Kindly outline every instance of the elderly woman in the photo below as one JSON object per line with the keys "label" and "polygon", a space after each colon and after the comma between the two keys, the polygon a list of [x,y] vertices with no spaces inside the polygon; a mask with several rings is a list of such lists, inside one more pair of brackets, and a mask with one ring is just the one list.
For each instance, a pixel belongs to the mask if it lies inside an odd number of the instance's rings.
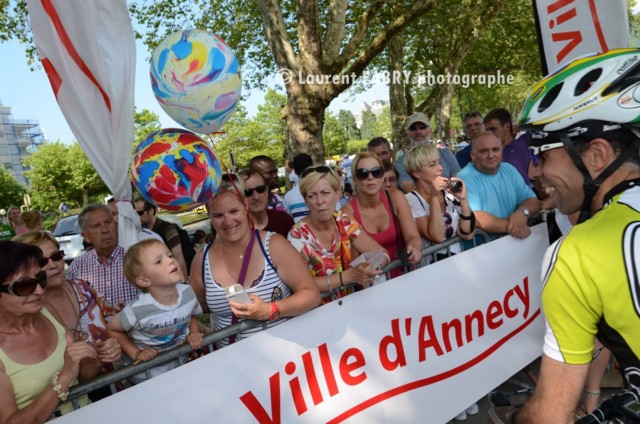
{"label": "elderly woman", "polygon": [[[382,161],[376,153],[370,152],[362,152],[357,155],[352,164],[352,173],[358,194],[342,209],[345,213],[354,217],[364,231],[388,251],[392,261],[396,259],[400,252],[404,262],[416,264],[420,261],[423,244],[406,199],[399,190],[387,191],[382,189],[384,170]],[[402,268],[391,271],[390,277],[396,277],[402,273]]]}
{"label": "elderly woman", "polygon": [[[325,164],[306,168],[300,175],[300,188],[310,214],[295,224],[288,236],[290,242],[299,252],[320,291],[333,293],[334,289],[338,289],[338,296],[348,294],[343,290],[346,284],[355,282],[368,287],[380,273],[379,269],[374,269],[368,261],[353,267],[349,265],[357,253],[372,252],[383,248],[365,232],[361,231],[359,224],[349,215],[341,211],[335,212],[336,203],[340,195],[340,179],[336,172]],[[384,264],[388,263],[388,252],[384,251],[387,258]]]}
{"label": "elderly woman", "polygon": [[47,288],[41,298],[50,309],[54,309],[66,327],[70,329],[75,338],[93,343],[96,347],[105,357],[118,359],[120,351],[119,346],[115,339],[107,339],[106,332],[106,321],[103,315],[111,316],[117,313],[105,303],[103,298],[91,288],[88,282],[79,280],[71,281],[65,279],[65,272],[64,251],[61,251],[58,241],[48,232],[38,231],[23,234],[14,238],[15,241],[37,246],[42,252],[47,262],[44,268],[47,274]]}
{"label": "elderly woman", "polygon": [[[48,418],[68,412],[72,409],[70,402],[60,403],[66,401],[69,389],[78,379],[83,380],[95,377],[101,368],[100,356],[94,345],[84,342],[76,342],[54,313],[43,306],[42,294],[47,283],[46,271],[41,270],[47,261],[38,247],[12,241],[0,241],[0,423],[14,422],[19,423],[45,422]],[[80,404],[86,404],[88,400],[82,398]]]}
{"label": "elderly woman", "polygon": [[391,162],[387,160],[382,160],[384,172],[383,181],[383,189],[389,191],[390,193],[394,191],[399,191],[398,182],[398,176],[399,178],[398,172],[395,167]]}
{"label": "elderly woman", "polygon": [[21,217],[21,211],[19,207],[15,206],[11,206],[8,210],[7,215],[8,213],[9,223],[13,229],[16,235],[18,235],[29,231],[29,229],[24,223]]}
{"label": "elderly woman", "polygon": [[[467,240],[472,239],[475,228],[475,218],[468,201],[466,187],[459,178],[452,178],[448,180],[442,176],[442,170],[439,153],[435,146],[428,144],[414,147],[407,152],[404,157],[404,164],[407,171],[414,181],[416,186],[415,190],[405,195],[410,206],[420,233],[427,245],[441,243],[457,234],[461,238]],[[435,259],[440,259],[448,254],[447,250],[443,249],[435,254]],[[458,253],[462,250],[458,243],[451,247],[451,252]],[[427,260],[423,265],[431,261]]]}
{"label": "elderly woman", "polygon": [[[212,225],[217,234],[216,239],[196,255],[192,264],[190,282],[204,311],[210,311],[214,320],[214,330],[218,330],[235,323],[238,319],[267,320],[266,326],[271,327],[283,322],[283,318],[302,314],[319,305],[319,293],[312,280],[305,271],[305,266],[287,240],[278,234],[251,228],[248,214],[245,208],[244,187],[240,181],[224,176],[219,190],[208,204],[208,211]],[[249,297],[252,303],[240,303],[227,300],[227,290],[238,283]],[[239,338],[244,338],[265,328],[261,326],[239,333]],[[218,346],[225,346],[235,341],[234,337],[218,342]]]}
{"label": "elderly woman", "polygon": [[294,220],[287,212],[273,209],[267,209],[268,198],[269,194],[268,187],[264,180],[264,178],[259,172],[252,170],[243,170],[238,173],[244,185],[245,204],[253,221],[253,228],[277,233],[286,238],[290,229],[294,224]]}

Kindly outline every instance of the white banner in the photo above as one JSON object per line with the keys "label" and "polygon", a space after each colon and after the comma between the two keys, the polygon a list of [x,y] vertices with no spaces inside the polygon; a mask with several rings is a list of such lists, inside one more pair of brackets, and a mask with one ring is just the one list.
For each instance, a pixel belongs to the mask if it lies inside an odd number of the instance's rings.
{"label": "white banner", "polygon": [[546,75],[555,70],[560,66],[586,54],[597,53],[602,53],[615,48],[624,48],[629,47],[629,28],[627,10],[627,2],[623,0],[534,0],[538,33],[543,64],[543,73]]}
{"label": "white banner", "polygon": [[506,237],[347,297],[340,303],[336,301],[96,403],[57,420],[61,423],[130,423],[141,422],[174,423],[214,422],[229,423],[332,423],[415,422],[444,423],[513,375],[541,354],[544,326],[540,308],[540,267],[547,243],[546,224],[534,228],[531,236],[525,240]]}

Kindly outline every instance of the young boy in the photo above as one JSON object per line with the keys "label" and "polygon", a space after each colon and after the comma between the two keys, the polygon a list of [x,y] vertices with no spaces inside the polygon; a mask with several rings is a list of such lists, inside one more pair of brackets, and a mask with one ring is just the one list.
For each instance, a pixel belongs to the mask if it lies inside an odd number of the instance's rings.
{"label": "young boy", "polygon": [[[191,287],[181,283],[181,275],[179,267],[167,246],[162,242],[155,239],[148,239],[139,242],[130,247],[124,258],[124,272],[127,279],[142,292],[138,298],[123,308],[107,325],[108,335],[117,339],[123,351],[134,363],[151,360],[160,352],[171,349],[181,344],[186,340],[194,350],[202,345],[202,334],[199,329],[197,317],[202,314],[202,310]],[[135,384],[156,376],[179,366],[179,361],[175,360],[129,378]]]}

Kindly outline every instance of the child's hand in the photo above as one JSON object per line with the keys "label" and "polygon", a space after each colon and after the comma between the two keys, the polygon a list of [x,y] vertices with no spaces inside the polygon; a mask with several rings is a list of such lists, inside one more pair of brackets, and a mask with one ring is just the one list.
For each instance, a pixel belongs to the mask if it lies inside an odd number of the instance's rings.
{"label": "child's hand", "polygon": [[188,343],[192,349],[197,349],[201,347],[203,339],[203,334],[199,332],[193,332],[188,335],[186,339]]}
{"label": "child's hand", "polygon": [[157,356],[158,352],[157,350],[152,348],[147,348],[149,349],[142,350],[137,354],[134,360],[134,364],[151,360]]}

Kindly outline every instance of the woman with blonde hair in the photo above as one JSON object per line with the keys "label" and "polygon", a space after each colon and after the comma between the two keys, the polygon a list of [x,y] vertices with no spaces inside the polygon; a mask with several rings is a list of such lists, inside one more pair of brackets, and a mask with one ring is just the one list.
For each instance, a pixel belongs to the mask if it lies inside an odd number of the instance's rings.
{"label": "woman with blonde hair", "polygon": [[21,218],[23,222],[28,229],[28,231],[40,231],[42,228],[42,214],[38,211],[32,210],[30,211],[26,211],[21,214]]}
{"label": "woman with blonde hair", "polygon": [[[364,231],[388,251],[392,261],[398,258],[402,259],[405,266],[416,264],[420,261],[423,244],[406,199],[399,190],[383,190],[384,167],[383,162],[375,152],[362,152],[357,155],[352,164],[352,173],[358,194],[349,203],[343,207],[344,212],[354,217]],[[392,278],[401,275],[403,269],[399,268],[390,273]]]}
{"label": "woman with blonde hair", "polygon": [[[244,186],[236,177],[224,175],[218,191],[207,205],[211,223],[217,235],[215,239],[196,255],[191,266],[190,282],[204,311],[210,311],[214,320],[214,330],[219,330],[235,323],[240,319],[262,320],[267,322],[265,326],[255,327],[217,343],[219,347],[225,346],[239,339],[247,337],[267,327],[271,327],[283,322],[285,318],[302,314],[319,305],[319,293],[294,249],[286,239],[278,234],[252,228],[245,205]],[[226,292],[237,283],[249,297],[252,303],[241,303],[227,300]]]}
{"label": "woman with blonde hair", "polygon": [[9,219],[9,223],[13,229],[16,235],[18,235],[29,231],[29,229],[24,223],[21,216],[21,211],[19,207],[15,206],[11,206],[8,210],[7,214]]}
{"label": "woman with blonde hair", "polygon": [[327,165],[317,165],[305,169],[300,176],[300,189],[309,210],[309,215],[296,223],[289,233],[288,239],[300,254],[321,293],[337,291],[338,296],[347,294],[344,288],[347,284],[356,282],[363,286],[369,286],[380,273],[379,269],[374,269],[368,261],[351,268],[351,263],[358,253],[370,252],[382,249],[387,258],[381,265],[388,263],[388,252],[361,229],[357,221],[341,210],[336,213],[335,208],[340,195],[341,186],[338,174]]}
{"label": "woman with blonde hair", "polygon": [[[434,145],[426,144],[413,147],[404,156],[404,167],[417,185],[415,190],[405,195],[419,230],[420,234],[427,244],[438,244],[456,235],[463,239],[468,240],[472,239],[475,228],[475,216],[470,208],[467,196],[466,186],[461,179],[453,177],[449,180],[443,177],[438,149]],[[436,253],[434,258],[439,259],[448,254],[446,249]],[[451,252],[458,254],[461,250],[461,245],[457,244],[451,247]],[[431,261],[427,259],[423,265]]]}

